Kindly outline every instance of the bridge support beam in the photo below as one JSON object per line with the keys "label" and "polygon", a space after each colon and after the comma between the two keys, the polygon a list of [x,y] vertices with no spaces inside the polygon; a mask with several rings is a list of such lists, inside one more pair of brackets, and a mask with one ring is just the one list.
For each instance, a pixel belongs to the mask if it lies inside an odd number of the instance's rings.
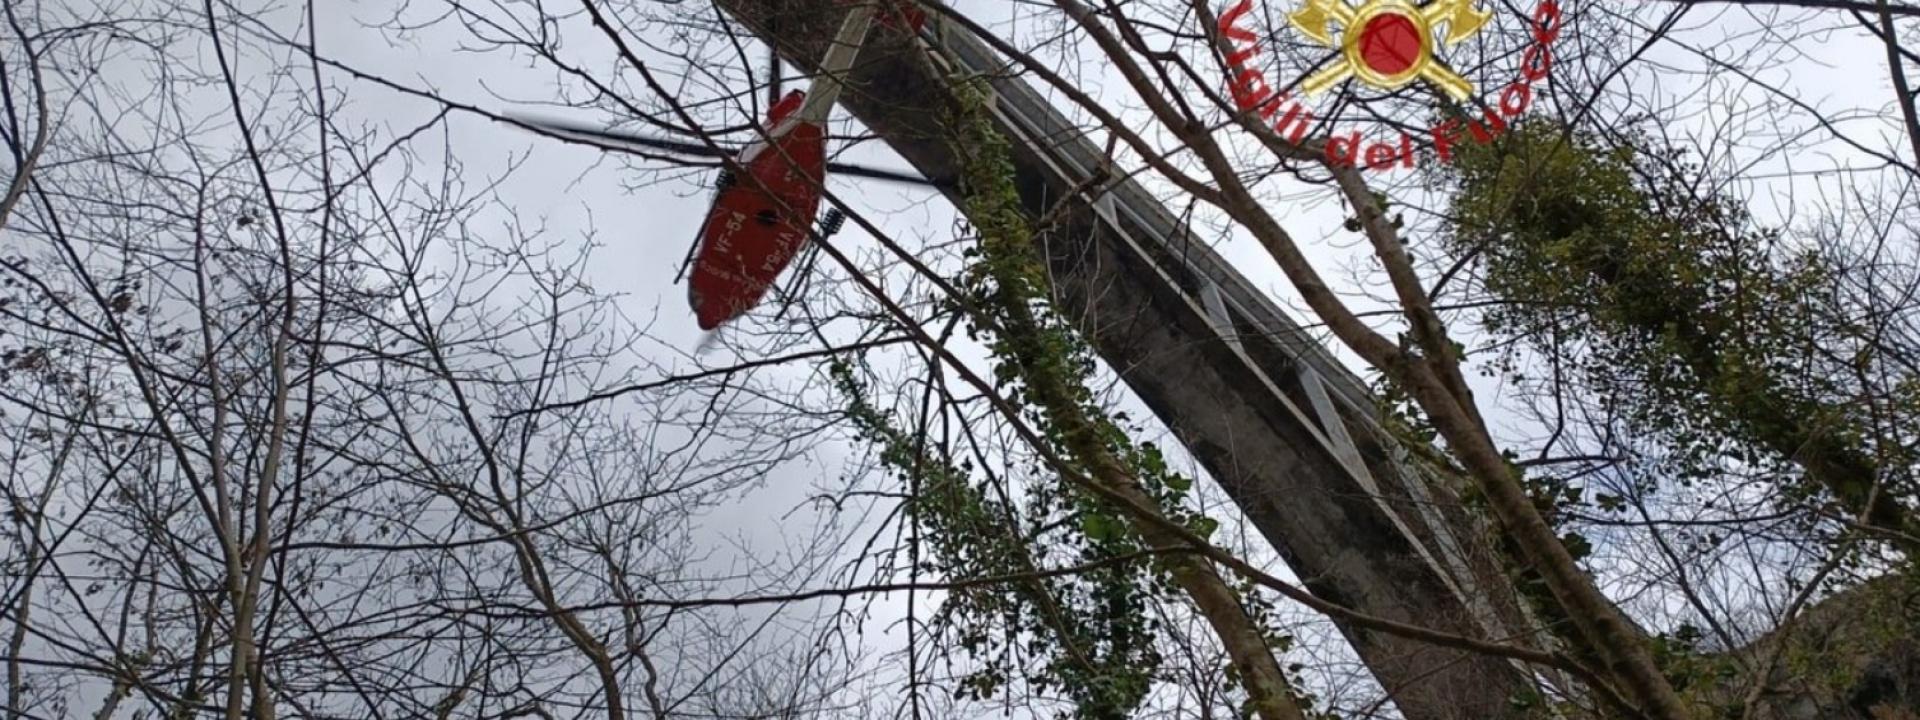
{"label": "bridge support beam", "polygon": [[[953,161],[941,124],[955,102],[941,76],[948,68],[991,77],[999,129],[1013,140],[1018,187],[1031,217],[1056,219],[1044,248],[1056,278],[1055,298],[1100,355],[1166,423],[1314,594],[1365,613],[1466,635],[1531,644],[1522,607],[1452,488],[1413,468],[1400,445],[1381,429],[1371,394],[1302,328],[1180,224],[1156,199],[1131,180],[1110,184],[1097,197],[1055,207],[1094,174],[1100,151],[982,41],[933,17],[923,40],[936,49],[931,59],[898,33],[875,33],[848,82],[842,104],[929,178],[954,178]],[[1518,716],[1508,699],[1534,682],[1524,671],[1508,663],[1343,624],[1342,631],[1409,720],[1480,720]],[[716,0],[719,5],[798,67],[813,69],[841,16],[837,0]]]}

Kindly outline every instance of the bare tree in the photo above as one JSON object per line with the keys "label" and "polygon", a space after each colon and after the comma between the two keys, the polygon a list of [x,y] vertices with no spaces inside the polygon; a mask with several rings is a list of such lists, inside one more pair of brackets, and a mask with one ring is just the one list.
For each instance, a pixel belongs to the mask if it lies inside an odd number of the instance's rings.
{"label": "bare tree", "polygon": [[[259,27],[296,28],[312,42],[319,10],[129,4],[8,6],[6,138],[15,164],[5,215],[3,392],[8,514],[5,614],[8,717],[113,716],[675,716],[734,707],[717,692],[794,631],[771,622],[789,609],[672,602],[802,585],[837,538],[832,526],[740,581],[693,543],[698,520],[809,449],[822,424],[809,416],[741,421],[714,407],[752,408],[763,391],[754,366],[675,376],[633,361],[648,338],[585,280],[593,244],[517,224],[490,180],[468,179],[446,113],[428,112],[412,125],[360,120],[333,73],[307,55],[259,41]],[[845,656],[824,652],[790,678],[763,668],[757,682],[792,682],[787,717],[830,711],[840,703]],[[554,405],[607,382],[654,382],[652,391],[589,407]]]}
{"label": "bare tree", "polygon": [[[591,242],[548,235],[460,161],[462,122],[543,133],[520,112],[561,110],[666,137],[702,160],[546,130],[544,141],[615,149],[635,187],[675,188],[764,131],[762,99],[790,78],[720,9],[682,4],[499,5],[453,1],[404,7],[360,33],[401,44],[425,32],[552,76],[551,86],[446,90],[394,67],[367,66],[321,42],[316,11],[207,5],[8,9],[6,137],[13,169],[5,207],[4,446],[9,455],[8,712],[24,716],[143,711],[191,715],[924,717],[988,710],[1101,717],[1377,716],[1407,687],[1351,692],[1335,676],[1340,644],[1286,619],[1288,610],[1527,668],[1530,694],[1474,699],[1524,715],[1680,718],[1712,711],[1757,718],[1901,712],[1907,622],[1912,531],[1911,196],[1916,140],[1904,37],[1916,13],[1897,3],[1670,3],[1507,7],[1449,62],[1491,96],[1459,103],[1417,85],[1326,100],[1310,123],[1276,125],[1248,77],[1241,33],[1262,42],[1265,78],[1305,77],[1328,53],[1240,2],[1063,0],[1011,10],[1020,22],[994,26],[985,10],[928,5],[935,31],[978,35],[1108,148],[1100,176],[1055,205],[1077,213],[1127,178],[1187,209],[1191,224],[1263,252],[1320,330],[1379,381],[1384,416],[1465,530],[1490,539],[1536,623],[1520,637],[1484,637],[1366,614],[1276,576],[1258,546],[1217,534],[1227,513],[1155,446],[1068,322],[1044,265],[1024,254],[1075,226],[1028,212],[973,80],[948,73],[936,41],[872,59],[932,80],[951,166],[923,169],[954,192],[964,224],[897,222],[833,192],[860,232],[822,242],[770,304],[722,334],[732,364],[663,371],[665,347],[588,284]],[[714,570],[698,526],[742,490],[844,440],[872,449],[816,481],[823,526],[779,560]],[[1765,79],[1805,39],[1844,30],[1870,38],[1894,97],[1876,109],[1835,112]],[[1348,126],[1417,130],[1432,118],[1455,135],[1408,137],[1433,172],[1369,175],[1333,151]],[[1838,188],[1811,223],[1762,217],[1767,189]],[[745,1],[760,29],[812,27],[827,3]],[[409,101],[413,123],[362,125],[341,88]],[[1865,164],[1814,173],[1772,167],[1838,147]],[[905,636],[890,652],[863,659],[869,622]],[[1735,23],[1717,45],[1698,41],[1705,14]],[[1529,77],[1526,63],[1550,44],[1552,73]],[[1349,236],[1349,252],[1308,240]]]}

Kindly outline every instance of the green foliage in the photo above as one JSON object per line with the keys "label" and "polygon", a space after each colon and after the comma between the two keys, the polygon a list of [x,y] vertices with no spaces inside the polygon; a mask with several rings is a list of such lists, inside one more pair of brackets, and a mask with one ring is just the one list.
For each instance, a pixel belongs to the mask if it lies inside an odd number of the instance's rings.
{"label": "green foliage", "polygon": [[1723,653],[1711,652],[1701,647],[1705,634],[1700,628],[1689,623],[1683,623],[1671,631],[1658,634],[1651,638],[1655,657],[1667,678],[1677,692],[1684,694],[1698,693],[1737,683],[1740,667],[1734,659]]}
{"label": "green foliage", "polygon": [[[1876,477],[1910,464],[1912,457],[1886,458],[1887,447],[1871,442],[1867,418],[1823,361],[1844,327],[1827,311],[1835,271],[1816,254],[1788,248],[1777,231],[1757,230],[1738,202],[1702,191],[1681,153],[1654,155],[1566,136],[1552,123],[1522,123],[1492,146],[1463,148],[1451,171],[1458,190],[1451,207],[1450,250],[1477,256],[1487,291],[1501,302],[1484,313],[1487,328],[1551,356],[1608,411],[1669,449],[1670,481],[1688,484],[1734,469],[1775,472],[1795,480],[1780,489],[1785,500],[1831,497],[1851,514],[1861,511]],[[1905,511],[1882,495],[1873,521],[1891,527],[1906,527]],[[1889,477],[1894,497],[1911,498],[1911,478]]]}
{"label": "green foliage", "polygon": [[[1029,227],[1013,182],[1014,171],[1007,145],[992,123],[988,110],[989,89],[982,80],[967,80],[956,84],[965,109],[952,127],[956,134],[951,146],[961,159],[965,214],[979,236],[979,251],[963,285],[975,305],[988,314],[969,330],[985,340],[996,361],[996,373],[1009,397],[1024,406],[1032,423],[1046,433],[1051,450],[1088,476],[1090,455],[1115,457],[1124,472],[1154,499],[1165,516],[1206,537],[1216,526],[1211,520],[1184,508],[1193,480],[1172,470],[1156,445],[1132,441],[1131,431],[1105,410],[1090,388],[1095,366],[1092,353],[1065,319],[1052,310],[1046,266],[1035,250],[1033,229]],[[1136,537],[1116,530],[1127,526],[1125,519],[1094,497],[1074,493],[1075,509],[1095,527],[1116,529],[1105,533],[1114,550],[1137,551],[1141,548]]]}
{"label": "green foliage", "polygon": [[[1045,551],[1034,544],[1039,535],[1022,527],[1020,509],[996,499],[997,493],[971,478],[971,469],[929,450],[922,439],[897,427],[888,415],[872,405],[849,363],[837,362],[828,368],[848,403],[847,415],[862,438],[877,448],[881,461],[917,492],[908,508],[910,520],[922,527],[928,567],[953,580],[999,577],[1025,577],[1005,585],[982,586],[954,591],[941,611],[957,618],[958,645],[983,666],[962,681],[961,696],[978,700],[996,696],[1019,669],[1021,653],[1043,658],[1041,670],[1022,676],[1036,690],[1062,689],[1075,700],[1082,718],[1124,718],[1144,697],[1160,658],[1154,644],[1156,624],[1145,612],[1148,589],[1156,582],[1146,563],[1123,563],[1065,577],[1036,578]],[[1112,558],[1116,539],[1088,530],[1077,559],[1086,562]],[[1081,525],[1105,523],[1098,514],[1082,516]]]}
{"label": "green foliage", "polygon": [[[1034,473],[1051,479],[1029,484],[1021,507],[1011,506],[1006,488],[972,479],[973,470],[923,446],[924,441],[898,429],[887,414],[873,406],[847,364],[832,367],[856,428],[878,448],[883,462],[917,489],[909,515],[923,530],[930,550],[927,568],[952,579],[1026,575],[1011,587],[957,593],[943,609],[958,621],[960,644],[982,666],[964,681],[962,695],[982,700],[1006,691],[1018,682],[1037,692],[1058,691],[1074,701],[1074,718],[1131,718],[1145,700],[1163,660],[1157,649],[1162,630],[1156,605],[1179,598],[1166,558],[1150,559],[1133,522],[1101,497],[1062,479],[1048,464],[1034,463]],[[952,84],[960,101],[948,124],[964,198],[962,210],[979,242],[965,252],[971,263],[959,284],[963,296],[950,302],[965,313],[967,335],[990,350],[995,388],[1041,436],[1042,450],[1081,478],[1124,475],[1164,516],[1206,538],[1218,523],[1186,507],[1194,480],[1173,470],[1157,446],[1132,440],[1139,428],[1104,409],[1093,390],[1095,358],[1069,323],[1050,305],[1049,280],[1016,189],[1010,150],[991,120],[988,87],[982,80],[962,78]],[[1239,592],[1257,627],[1273,628],[1273,607],[1243,582]],[[1046,560],[1062,559],[1091,568],[1067,577],[1032,578]],[[1270,646],[1283,651],[1292,639],[1268,630]]]}
{"label": "green foliage", "polygon": [[[976,698],[992,697],[1019,681],[1038,691],[1058,690],[1075,702],[1075,718],[1130,718],[1145,699],[1163,659],[1156,648],[1162,625],[1153,604],[1173,599],[1177,593],[1164,561],[1144,559],[1145,545],[1126,516],[1100,498],[1058,479],[1033,483],[1021,508],[995,498],[1005,496],[971,477],[972,469],[931,452],[870,403],[849,365],[832,368],[856,428],[879,449],[882,461],[918,489],[910,514],[926,533],[930,569],[953,579],[1033,574],[1052,557],[1096,567],[1070,576],[1022,581],[1011,587],[957,593],[943,610],[957,617],[961,645],[982,667],[964,682],[963,694]],[[1157,446],[1132,440],[1135,429],[1106,411],[1091,388],[1096,366],[1092,355],[1071,326],[1050,307],[1048,278],[1013,182],[1014,171],[1007,144],[992,124],[984,82],[960,79],[954,86],[962,101],[949,126],[965,199],[963,210],[977,238],[955,307],[967,310],[967,333],[990,350],[997,389],[1043,437],[1044,449],[1082,477],[1098,477],[1097,464],[1118,465],[1169,518],[1207,537],[1217,523],[1185,507],[1194,481],[1172,469]],[[1251,608],[1263,625],[1272,610],[1255,599]],[[1022,657],[1040,659],[1037,668],[1023,662]],[[1274,637],[1275,647],[1285,647],[1288,638]]]}

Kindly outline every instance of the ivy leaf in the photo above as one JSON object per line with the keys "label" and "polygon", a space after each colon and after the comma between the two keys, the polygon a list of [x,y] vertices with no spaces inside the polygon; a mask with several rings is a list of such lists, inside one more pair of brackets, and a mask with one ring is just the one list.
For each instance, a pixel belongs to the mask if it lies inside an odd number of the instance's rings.
{"label": "ivy leaf", "polygon": [[1217,530],[1219,525],[1218,521],[1206,516],[1198,516],[1193,523],[1193,528],[1194,532],[1204,539],[1209,538]]}
{"label": "ivy leaf", "polygon": [[1577,561],[1590,555],[1593,549],[1590,541],[1578,532],[1570,532],[1562,537],[1562,542],[1571,556]]}
{"label": "ivy leaf", "polygon": [[1110,516],[1098,513],[1086,513],[1081,516],[1081,523],[1082,529],[1088,537],[1097,543],[1109,542],[1118,537],[1121,531],[1120,523]]}

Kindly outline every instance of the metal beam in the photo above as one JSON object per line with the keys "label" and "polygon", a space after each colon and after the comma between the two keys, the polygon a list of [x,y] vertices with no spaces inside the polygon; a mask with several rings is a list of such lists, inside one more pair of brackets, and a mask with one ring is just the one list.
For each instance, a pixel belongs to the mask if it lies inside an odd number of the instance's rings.
{"label": "metal beam", "polygon": [[[1365,613],[1467,635],[1527,644],[1525,612],[1452,488],[1413,468],[1399,442],[1381,428],[1373,395],[1305,330],[1202,242],[1144,188],[1129,180],[1113,183],[1093,200],[1060,201],[1095,176],[1101,151],[982,41],[933,17],[917,43],[890,31],[873,37],[849,80],[842,104],[927,177],[955,177],[944,121],[955,105],[944,77],[953,72],[990,78],[999,130],[1013,141],[1018,189],[1031,216],[1055,221],[1040,240],[1054,274],[1056,301],[1107,363],[1153,409],[1316,595]],[[1414,720],[1517,717],[1508,697],[1533,683],[1521,669],[1501,661],[1342,624],[1341,629],[1408,719]],[[815,68],[841,15],[837,0],[716,0],[719,5],[801,68]]]}

